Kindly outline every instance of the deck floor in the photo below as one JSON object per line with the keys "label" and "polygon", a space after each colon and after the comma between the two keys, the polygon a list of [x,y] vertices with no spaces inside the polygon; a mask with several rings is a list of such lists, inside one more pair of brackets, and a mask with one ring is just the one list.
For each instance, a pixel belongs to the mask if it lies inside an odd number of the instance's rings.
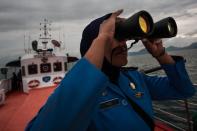
{"label": "deck floor", "polygon": [[[8,94],[7,93],[5,104],[1,106],[0,107],[0,131],[23,131],[25,128],[27,124],[36,114],[42,106],[46,101],[48,97],[53,91],[56,88],[54,87],[48,87],[50,88],[36,89],[31,90],[29,94],[27,94],[20,92],[12,92]],[[156,126],[155,131],[171,131],[174,130],[170,128],[164,124],[158,121],[156,121]]]}
{"label": "deck floor", "polygon": [[8,94],[7,94],[6,98],[5,103],[4,105],[0,106],[0,131],[23,131],[25,128],[28,122],[35,116],[38,111],[42,106],[45,102],[50,94],[52,93],[55,88],[56,87],[48,87],[50,88],[36,89],[30,90],[30,93],[28,94],[23,93],[18,91],[19,92],[12,92]]}

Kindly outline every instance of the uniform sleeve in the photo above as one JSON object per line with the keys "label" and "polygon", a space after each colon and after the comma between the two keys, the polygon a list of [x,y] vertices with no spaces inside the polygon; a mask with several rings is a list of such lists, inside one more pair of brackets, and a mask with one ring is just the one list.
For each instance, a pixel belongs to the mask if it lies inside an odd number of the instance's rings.
{"label": "uniform sleeve", "polygon": [[194,95],[195,91],[194,87],[191,81],[185,68],[185,63],[182,57],[173,57],[176,62],[175,64],[169,64],[161,65],[167,75],[167,77],[163,77],[153,76],[144,75],[144,78],[148,88],[151,95],[152,99],[157,100],[165,100],[178,99],[182,99],[190,97],[193,95]]}
{"label": "uniform sleeve", "polygon": [[90,62],[83,57],[66,75],[59,86],[54,92],[48,99],[45,105],[41,108],[39,112],[36,116],[27,126],[26,131],[63,131],[81,131],[86,130],[91,119],[97,107],[97,99],[102,90],[106,87],[106,83],[108,82],[108,78],[99,70],[93,65],[89,63]]}

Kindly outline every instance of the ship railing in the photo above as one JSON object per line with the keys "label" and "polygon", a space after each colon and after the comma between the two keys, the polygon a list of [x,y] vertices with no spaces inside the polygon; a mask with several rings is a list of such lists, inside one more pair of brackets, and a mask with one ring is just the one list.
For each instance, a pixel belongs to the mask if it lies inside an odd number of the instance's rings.
{"label": "ship railing", "polygon": [[[171,127],[172,127],[177,130],[182,131],[192,131],[193,123],[192,119],[191,121],[191,116],[189,112],[189,108],[188,107],[185,107],[185,113],[187,115],[186,118],[184,117],[179,116],[169,111],[167,111],[161,108],[156,104],[153,104],[154,111],[160,114],[160,115],[162,114],[168,117],[164,119],[165,118],[162,118],[158,116],[153,117],[155,118],[155,119],[160,121],[170,126]],[[185,124],[185,128],[183,128],[171,122],[168,122],[170,121],[165,119],[168,119],[168,118],[172,118],[182,123],[188,123],[186,124]],[[193,105],[194,103],[187,102],[187,100],[183,101],[178,100],[179,101],[175,101],[178,102],[179,104],[179,102],[183,103],[184,101],[185,106],[187,105],[187,106],[191,104]]]}
{"label": "ship railing", "polygon": [[186,130],[174,124],[169,122],[166,120],[160,118],[156,116],[155,115],[154,119],[158,120],[168,125],[177,130],[182,131],[186,131]]}
{"label": "ship railing", "polygon": [[[169,121],[164,119],[157,116],[154,116],[155,119],[160,121],[166,124],[175,129],[180,131],[184,131],[189,130],[187,131],[192,131],[193,121],[192,122],[189,118],[190,126],[186,128],[190,128],[188,129],[186,129],[179,126],[171,122],[169,122]],[[163,110],[160,108],[156,106],[158,105],[154,105],[154,110],[158,112],[163,113],[165,115],[169,117],[173,117],[173,118],[178,120],[184,123],[188,123],[188,119],[186,119],[170,112]]]}
{"label": "ship railing", "polygon": [[[171,122],[165,118],[163,118],[159,116],[154,116],[155,120],[157,120],[175,129],[175,130],[182,131],[193,131],[193,122],[191,118],[191,115],[189,109],[190,106],[194,106],[197,107],[197,104],[192,102],[188,102],[188,100],[186,99],[184,100],[178,100],[172,101],[177,103],[177,106],[182,107],[183,107],[184,111],[184,115],[185,113],[186,115],[185,117],[176,115],[176,114],[161,108],[156,104],[153,104],[153,108],[155,112],[159,113],[160,115],[163,114],[163,115],[169,117],[167,118],[172,118],[183,123],[188,123],[184,125],[187,127],[183,127],[175,123]],[[151,73],[158,71],[162,69],[161,67],[156,67],[148,70],[144,70],[142,71],[146,74]],[[197,84],[193,84],[195,85],[193,86],[197,88]]]}

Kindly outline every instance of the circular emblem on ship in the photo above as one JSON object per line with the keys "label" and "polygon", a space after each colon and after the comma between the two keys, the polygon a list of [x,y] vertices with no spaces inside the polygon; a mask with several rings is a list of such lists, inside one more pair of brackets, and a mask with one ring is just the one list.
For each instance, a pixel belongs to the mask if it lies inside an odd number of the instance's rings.
{"label": "circular emblem on ship", "polygon": [[31,88],[34,88],[39,86],[40,85],[40,81],[36,80],[32,80],[28,82],[28,86]]}
{"label": "circular emblem on ship", "polygon": [[63,78],[61,76],[57,76],[59,77],[55,77],[53,80],[54,85],[55,84],[59,84]]}
{"label": "circular emblem on ship", "polygon": [[51,77],[49,76],[45,76],[41,79],[46,83],[49,82],[51,79]]}

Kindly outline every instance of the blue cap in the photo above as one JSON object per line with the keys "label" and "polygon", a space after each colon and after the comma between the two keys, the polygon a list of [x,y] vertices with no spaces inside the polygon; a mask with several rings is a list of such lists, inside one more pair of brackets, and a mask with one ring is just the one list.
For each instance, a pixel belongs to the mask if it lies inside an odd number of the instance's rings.
{"label": "blue cap", "polygon": [[98,36],[100,25],[104,20],[108,19],[111,15],[111,13],[109,14],[107,14],[103,16],[92,21],[91,23],[87,25],[83,31],[82,36],[81,42],[80,45],[80,52],[82,57],[83,57],[91,45],[94,39]]}
{"label": "blue cap", "polygon": [[[108,14],[107,14],[101,17],[94,20],[89,24],[87,25],[83,31],[82,37],[80,45],[80,52],[82,57],[84,56],[87,51],[90,47],[93,41],[98,35],[100,27],[100,24],[103,23],[104,20],[108,19],[111,15],[112,13]],[[101,70],[108,76],[111,82],[116,83],[117,83],[119,76],[120,72],[120,68],[118,67],[113,66],[110,62],[108,62],[106,58],[104,58],[103,65]]]}

